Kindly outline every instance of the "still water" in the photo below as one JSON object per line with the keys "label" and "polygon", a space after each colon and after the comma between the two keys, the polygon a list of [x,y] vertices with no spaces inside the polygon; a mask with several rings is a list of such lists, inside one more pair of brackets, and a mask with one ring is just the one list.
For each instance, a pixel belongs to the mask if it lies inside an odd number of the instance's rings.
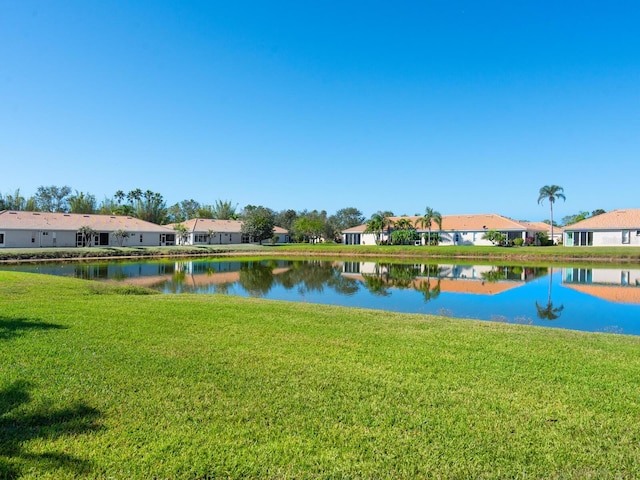
{"label": "still water", "polygon": [[329,304],[400,312],[430,314],[588,331],[640,335],[640,268],[595,268],[529,267],[513,265],[406,264],[369,261],[315,261],[270,259],[250,262],[207,260],[185,261],[77,263],[4,266],[0,268],[77,277],[87,279],[112,281],[149,287],[167,293],[226,294],[320,304]]}

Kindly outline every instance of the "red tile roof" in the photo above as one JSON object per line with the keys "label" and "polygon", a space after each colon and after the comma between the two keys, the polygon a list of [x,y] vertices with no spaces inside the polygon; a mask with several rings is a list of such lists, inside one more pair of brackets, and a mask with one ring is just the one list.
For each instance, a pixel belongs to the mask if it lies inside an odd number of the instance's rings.
{"label": "red tile roof", "polygon": [[[243,222],[238,220],[229,220],[205,219],[195,218],[180,223],[186,227],[189,232],[198,232],[205,233],[211,230],[217,233],[241,233],[241,230]],[[285,234],[289,232],[281,227],[274,227],[274,232],[280,234]],[[171,229],[179,223],[166,225]]]}
{"label": "red tile roof", "polygon": [[632,229],[640,229],[640,209],[619,209],[589,218],[571,225],[565,226],[565,230],[599,230]]}
{"label": "red tile roof", "polygon": [[98,231],[115,231],[121,229],[132,232],[155,232],[166,233],[172,229],[129,216],[55,213],[22,211],[0,211],[0,229],[29,230],[40,230],[75,231],[84,226],[88,226]]}
{"label": "red tile roof", "polygon": [[[511,231],[538,230],[542,229],[538,227],[530,228],[526,224],[495,214],[471,214],[467,215],[442,215],[442,231],[481,231],[488,230]],[[409,219],[413,225],[416,225],[418,230],[423,231],[424,229],[420,222],[421,216],[408,216],[404,217],[389,217],[392,222],[405,218]],[[366,224],[345,230],[346,233],[362,233],[366,228]],[[437,231],[439,228],[435,222],[432,222],[432,231]]]}

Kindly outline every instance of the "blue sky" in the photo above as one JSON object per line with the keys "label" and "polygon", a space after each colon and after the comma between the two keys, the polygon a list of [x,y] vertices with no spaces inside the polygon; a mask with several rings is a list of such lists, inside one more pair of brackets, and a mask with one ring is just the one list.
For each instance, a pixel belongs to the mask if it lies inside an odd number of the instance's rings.
{"label": "blue sky", "polygon": [[640,1],[423,1],[419,2],[339,1],[66,1],[0,0],[0,192],[7,194],[20,187],[22,195],[32,195],[39,185],[68,185],[104,200],[117,190],[148,189],[161,193],[169,205],[190,197],[208,205],[218,199],[282,209],[324,209],[330,214],[343,207],[358,207],[367,217],[381,209],[400,214],[422,213],[427,205],[445,214],[498,213],[518,219],[541,220],[548,217],[548,205],[536,203],[541,185],[563,185],[567,200],[556,203],[555,218],[585,210],[639,207],[640,129]]}

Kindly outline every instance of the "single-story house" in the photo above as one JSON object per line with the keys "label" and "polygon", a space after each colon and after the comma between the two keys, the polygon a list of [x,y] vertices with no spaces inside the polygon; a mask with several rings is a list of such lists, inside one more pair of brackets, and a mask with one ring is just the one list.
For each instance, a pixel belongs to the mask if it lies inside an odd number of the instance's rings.
{"label": "single-story house", "polygon": [[618,209],[598,215],[564,227],[564,246],[640,246],[640,209]]}
{"label": "single-story house", "polygon": [[[175,244],[175,232],[171,229],[128,216],[17,211],[6,211],[0,211],[0,248],[59,247],[106,246],[163,246]],[[89,229],[93,230],[92,234],[88,236]]]}
{"label": "single-story house", "polygon": [[[179,224],[186,228],[185,236],[177,235],[177,244],[184,245],[190,245],[213,244],[220,245],[248,243],[256,243],[247,235],[243,234],[241,230],[243,222],[236,220],[228,220],[206,219],[195,218],[179,223],[167,225],[173,232]],[[283,228],[275,226],[273,235],[277,235],[277,243],[289,243],[289,232]]]}
{"label": "single-story house", "polygon": [[[505,234],[507,242],[518,238],[522,238],[524,242],[528,238],[534,238],[537,231],[545,231],[548,226],[541,227],[533,225],[529,227],[523,223],[495,214],[471,214],[469,215],[442,215],[442,229],[436,223],[432,221],[431,234],[440,236],[440,245],[493,245],[490,241],[482,238],[487,231],[495,230]],[[343,244],[375,245],[375,234],[366,232],[367,225],[365,224],[348,229],[343,232]],[[424,234],[428,233],[428,229],[423,227],[420,222],[421,216],[410,216],[406,217],[388,217],[392,226],[384,231],[380,239],[382,243],[388,241],[393,230],[393,224],[402,218],[408,219],[422,237],[421,243],[424,244],[425,240]]]}

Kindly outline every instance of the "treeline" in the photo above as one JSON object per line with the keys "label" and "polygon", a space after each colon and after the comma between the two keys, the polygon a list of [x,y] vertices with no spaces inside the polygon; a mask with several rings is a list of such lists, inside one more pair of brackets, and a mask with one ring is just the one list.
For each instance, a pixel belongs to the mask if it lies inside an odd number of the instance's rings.
{"label": "treeline", "polygon": [[192,199],[184,200],[168,207],[161,194],[150,190],[135,189],[128,192],[119,189],[112,197],[98,202],[95,196],[87,192],[74,191],[68,186],[39,186],[34,196],[24,197],[18,188],[14,193],[4,194],[0,192],[0,210],[6,210],[90,214],[121,215],[130,216],[161,225],[183,222],[195,218],[247,221],[247,228],[260,224],[269,224],[281,227],[289,231],[293,241],[314,241],[321,238],[326,240],[339,239],[342,230],[365,223],[365,217],[357,208],[349,207],[338,210],[334,215],[328,215],[326,211],[309,210],[297,211],[291,209],[276,211],[263,206],[248,205],[241,209],[228,200],[217,200],[212,204],[204,204]]}

